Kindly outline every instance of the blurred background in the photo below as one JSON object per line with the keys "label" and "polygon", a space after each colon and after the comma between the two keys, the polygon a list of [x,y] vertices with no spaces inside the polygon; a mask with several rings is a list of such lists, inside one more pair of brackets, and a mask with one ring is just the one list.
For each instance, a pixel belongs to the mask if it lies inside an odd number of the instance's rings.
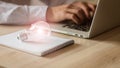
{"label": "blurred background", "polygon": [[96,5],[97,1],[98,0],[0,0],[1,1],[3,1],[16,4],[23,5],[45,5],[54,6],[68,3],[71,3],[75,1],[89,1],[87,2],[95,3]]}
{"label": "blurred background", "polygon": [[[31,4],[34,5],[46,5],[46,4],[50,6],[54,6],[68,3],[71,3],[75,1],[85,1],[90,2],[96,4],[97,2],[97,0],[31,0]],[[40,3],[40,1],[41,1],[41,2]],[[51,2],[52,2],[52,3],[51,4]]]}

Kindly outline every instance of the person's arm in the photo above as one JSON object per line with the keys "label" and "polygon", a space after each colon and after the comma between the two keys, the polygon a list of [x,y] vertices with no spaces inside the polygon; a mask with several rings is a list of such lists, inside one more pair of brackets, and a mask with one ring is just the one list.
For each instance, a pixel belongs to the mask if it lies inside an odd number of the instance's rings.
{"label": "person's arm", "polygon": [[81,23],[85,21],[85,20],[89,20],[90,19],[90,15],[91,11],[93,14],[95,10],[95,5],[85,2],[76,2],[69,4],[62,5],[58,6],[50,7],[49,8],[46,6],[26,6],[16,5],[0,2],[0,24],[9,24],[22,25],[34,23],[35,21],[40,20],[50,22],[56,23],[66,20],[71,20],[76,23]]}
{"label": "person's arm", "polygon": [[29,24],[33,23],[38,20],[41,20],[46,21],[46,16],[47,6],[29,6],[23,5],[25,6],[19,5],[18,5],[7,3],[0,1],[0,24],[7,24],[22,25]]}
{"label": "person's arm", "polygon": [[91,20],[93,15],[95,11],[96,5],[86,2],[72,2],[74,3],[61,5],[59,6],[49,7],[47,12],[46,17],[48,22],[54,22],[55,23],[66,20],[70,20],[74,22],[75,23],[80,24],[86,22],[86,21],[90,21]]}

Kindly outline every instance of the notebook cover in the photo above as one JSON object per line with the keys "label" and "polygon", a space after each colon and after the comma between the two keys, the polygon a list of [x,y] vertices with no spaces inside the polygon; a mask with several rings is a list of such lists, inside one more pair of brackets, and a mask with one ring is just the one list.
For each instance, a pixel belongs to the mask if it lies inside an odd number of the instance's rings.
{"label": "notebook cover", "polygon": [[70,39],[60,38],[61,37],[51,36],[49,37],[49,41],[45,42],[36,43],[30,42],[24,42],[20,40],[17,39],[18,34],[24,30],[20,30],[22,31],[19,31],[12,33],[6,35],[0,36],[0,44],[2,44],[2,46],[5,46],[19,50],[24,52],[29,53],[36,55],[41,56],[48,54],[61,48],[74,43],[74,40]]}

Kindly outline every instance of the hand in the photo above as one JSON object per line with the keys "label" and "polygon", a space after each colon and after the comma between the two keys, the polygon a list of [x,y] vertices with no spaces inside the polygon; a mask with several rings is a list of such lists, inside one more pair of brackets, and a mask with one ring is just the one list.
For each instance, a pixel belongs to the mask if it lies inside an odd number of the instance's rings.
{"label": "hand", "polygon": [[46,18],[48,22],[54,22],[55,23],[60,22],[66,20],[71,20],[76,23],[79,24],[83,23],[84,21],[92,19],[91,18],[91,13],[93,13],[94,15],[96,5],[90,3],[84,2],[75,2],[71,4],[62,5],[53,7],[49,7],[47,11],[47,15]]}

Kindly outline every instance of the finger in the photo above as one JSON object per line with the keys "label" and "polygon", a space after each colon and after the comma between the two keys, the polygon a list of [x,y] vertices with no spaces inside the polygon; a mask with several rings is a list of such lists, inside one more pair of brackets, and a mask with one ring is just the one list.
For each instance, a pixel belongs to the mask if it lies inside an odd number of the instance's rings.
{"label": "finger", "polygon": [[82,8],[87,18],[90,19],[90,9],[88,5],[84,3],[85,4],[82,4],[80,8]]}
{"label": "finger", "polygon": [[85,14],[85,13],[82,9],[79,14],[80,18],[82,22],[79,24],[85,23],[86,20],[89,20]]}
{"label": "finger", "polygon": [[68,7],[68,8],[75,9],[80,9],[84,10],[84,12],[87,18],[90,18],[90,9],[86,2],[81,2],[83,3],[79,2],[75,2]]}
{"label": "finger", "polygon": [[84,11],[81,9],[68,9],[67,12],[70,13],[77,15],[78,18],[83,20],[84,19],[86,18]]}
{"label": "finger", "polygon": [[78,24],[86,23],[84,22],[89,20],[86,16],[83,10],[81,9],[82,10],[76,9],[68,9],[68,11],[66,12],[73,14],[75,14],[80,21],[79,20]]}
{"label": "finger", "polygon": [[91,19],[93,17],[96,9],[96,5],[89,3],[88,4],[88,5],[91,10]]}
{"label": "finger", "polygon": [[69,13],[66,15],[66,19],[69,20],[71,20],[75,23],[77,24],[81,22],[81,18],[80,20],[75,14]]}
{"label": "finger", "polygon": [[96,8],[96,5],[89,3],[88,4],[88,5],[91,10],[91,11],[95,12]]}

